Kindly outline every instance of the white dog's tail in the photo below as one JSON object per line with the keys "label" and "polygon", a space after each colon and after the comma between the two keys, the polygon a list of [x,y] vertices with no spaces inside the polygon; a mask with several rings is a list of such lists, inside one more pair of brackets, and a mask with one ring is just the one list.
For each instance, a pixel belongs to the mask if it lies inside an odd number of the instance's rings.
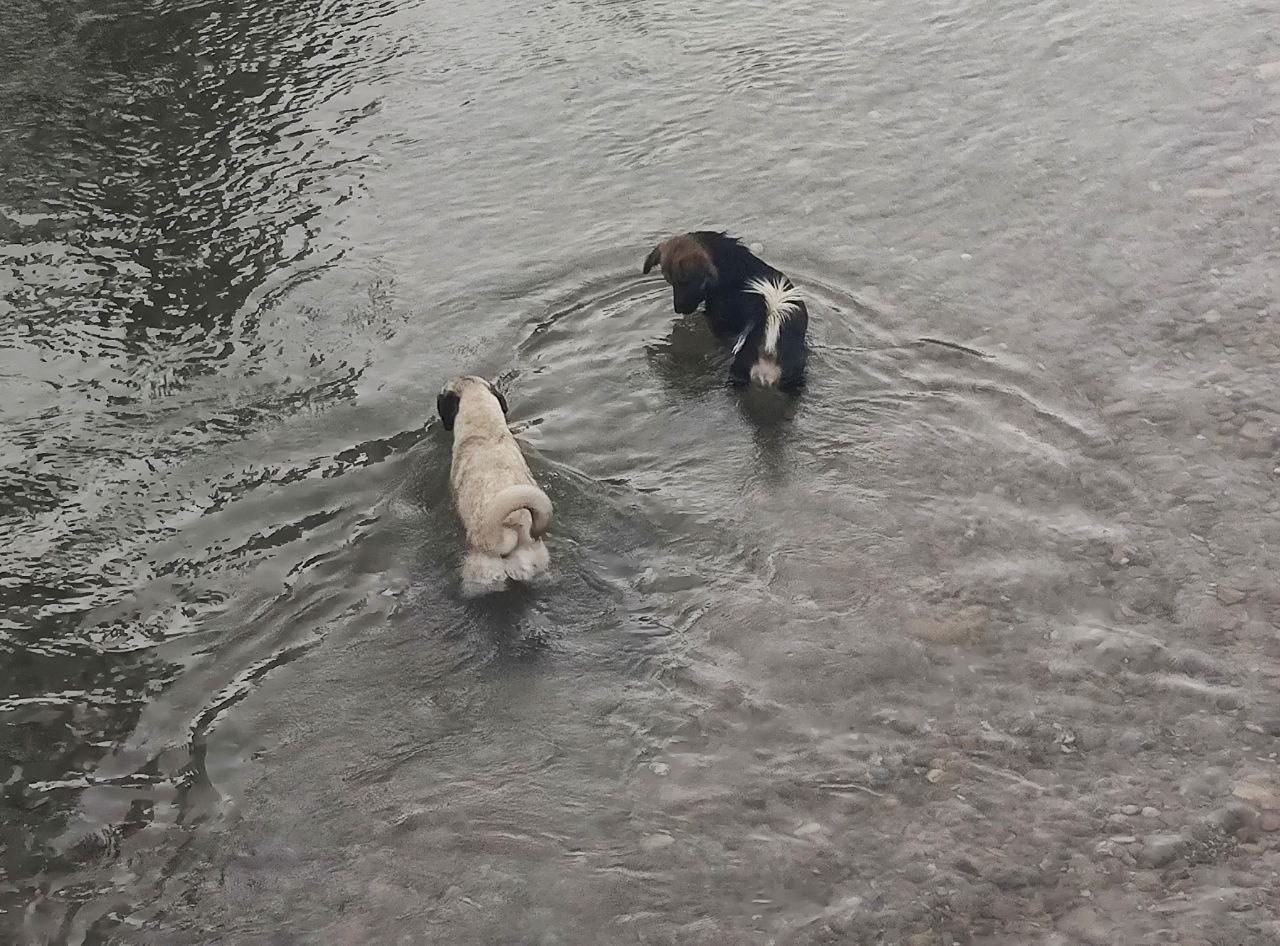
{"label": "white dog's tail", "polygon": [[511,513],[521,509],[528,509],[532,518],[531,538],[541,538],[549,529],[553,516],[553,507],[547,495],[535,485],[517,484],[502,489],[495,497],[488,511],[484,532],[489,550],[495,554],[504,556],[510,554],[519,544],[520,536],[518,531],[504,522]]}
{"label": "white dog's tail", "polygon": [[757,278],[748,283],[746,291],[762,296],[766,307],[765,333],[762,346],[762,353],[776,359],[779,335],[783,323],[796,313],[798,304],[803,300],[800,293],[783,275],[773,280],[762,278]]}

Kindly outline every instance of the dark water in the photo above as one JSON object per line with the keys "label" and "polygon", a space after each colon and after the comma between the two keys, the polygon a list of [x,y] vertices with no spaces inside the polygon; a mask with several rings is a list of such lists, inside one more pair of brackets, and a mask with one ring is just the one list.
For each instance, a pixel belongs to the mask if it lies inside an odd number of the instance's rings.
{"label": "dark water", "polygon": [[[370,0],[48,3],[0,0],[0,523],[0,813],[0,942],[52,944],[1157,944],[1262,944],[1280,942],[1280,509],[1276,393],[1280,375],[1280,10],[1273,2],[737,2],[377,2]],[[448,443],[432,417],[438,384],[464,370],[503,378],[534,470],[558,506],[550,587],[464,604],[455,579],[460,537],[445,495]],[[813,384],[797,405],[733,393],[699,318],[678,319],[639,262],[660,236],[705,225],[732,227],[804,287],[813,319]]]}

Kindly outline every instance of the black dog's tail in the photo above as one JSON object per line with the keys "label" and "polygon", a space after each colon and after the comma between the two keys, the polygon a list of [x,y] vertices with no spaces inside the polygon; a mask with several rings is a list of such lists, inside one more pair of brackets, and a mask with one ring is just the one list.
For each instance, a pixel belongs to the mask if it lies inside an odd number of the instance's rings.
{"label": "black dog's tail", "polygon": [[[773,278],[755,278],[748,283],[746,291],[760,295],[764,299],[765,309],[764,331],[757,360],[750,370],[751,381],[766,387],[777,387],[783,378],[778,356],[779,337],[784,323],[799,312],[803,303],[799,292],[786,277],[779,274]],[[750,328],[744,334],[739,344],[743,343]]]}
{"label": "black dog's tail", "polygon": [[748,283],[746,291],[760,295],[764,300],[766,311],[764,336],[761,348],[762,354],[776,360],[779,335],[784,322],[797,313],[802,297],[799,291],[784,276],[778,276],[773,279],[755,278]]}

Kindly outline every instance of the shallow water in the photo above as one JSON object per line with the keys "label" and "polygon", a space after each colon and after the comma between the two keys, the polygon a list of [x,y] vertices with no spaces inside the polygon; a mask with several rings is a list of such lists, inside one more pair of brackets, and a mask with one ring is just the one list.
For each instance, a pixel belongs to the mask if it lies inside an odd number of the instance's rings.
{"label": "shallow water", "polygon": [[[523,943],[1258,944],[1280,942],[1280,616],[1277,437],[1280,110],[1280,13],[1273,4],[1047,2],[766,4],[407,2],[1,3],[0,122],[1,659],[0,940],[22,943]],[[457,593],[459,534],[446,498],[448,441],[433,417],[437,386],[463,370],[502,378],[533,469],[558,508],[550,584],[468,604]],[[725,364],[698,317],[674,317],[662,282],[638,274],[645,252],[670,231],[731,227],[804,288],[812,318],[812,385],[797,402],[724,388]]]}

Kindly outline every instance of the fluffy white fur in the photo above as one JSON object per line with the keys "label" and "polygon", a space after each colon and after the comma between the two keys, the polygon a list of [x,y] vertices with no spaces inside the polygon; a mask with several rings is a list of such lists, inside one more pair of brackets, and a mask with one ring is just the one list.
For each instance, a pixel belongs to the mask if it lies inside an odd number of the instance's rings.
{"label": "fluffy white fur", "polygon": [[[762,296],[766,309],[765,329],[761,349],[761,357],[751,369],[750,376],[753,382],[766,386],[777,386],[781,376],[781,370],[777,362],[777,346],[782,324],[796,312],[796,304],[802,300],[800,292],[793,286],[784,285],[781,279],[776,281],[758,277],[748,283],[746,291]],[[734,349],[735,355],[747,338],[745,333]]]}
{"label": "fluffy white fur", "polygon": [[499,589],[509,580],[528,581],[548,570],[549,555],[544,538],[553,518],[552,503],[532,478],[519,447],[508,428],[502,404],[486,380],[468,376],[451,382],[442,392],[441,398],[457,407],[451,418],[454,439],[452,455],[451,485],[458,514],[467,534],[468,548],[462,567],[463,592],[472,596]]}
{"label": "fluffy white fur", "polygon": [[802,294],[793,286],[784,286],[782,282],[759,278],[748,283],[747,291],[763,296],[766,308],[765,334],[761,350],[767,354],[776,356],[778,339],[783,322],[796,312],[796,303],[802,301]]}

